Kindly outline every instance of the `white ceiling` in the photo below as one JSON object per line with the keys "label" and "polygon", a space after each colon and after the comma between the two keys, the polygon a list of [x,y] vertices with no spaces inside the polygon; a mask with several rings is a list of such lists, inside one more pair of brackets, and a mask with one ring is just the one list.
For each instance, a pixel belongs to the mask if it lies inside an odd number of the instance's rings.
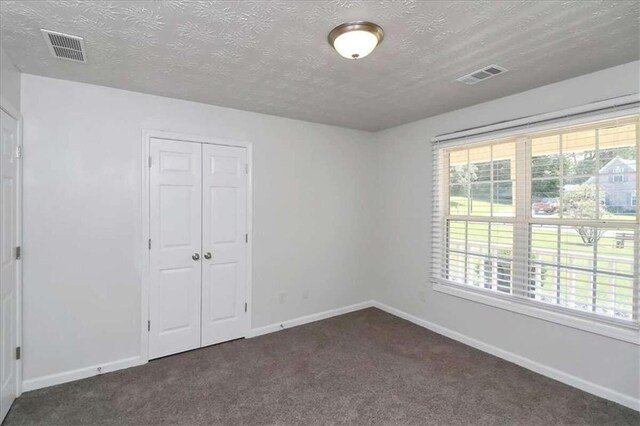
{"label": "white ceiling", "polygon": [[[375,131],[639,59],[639,1],[430,1],[202,1],[67,1],[2,1],[0,8],[0,35],[3,48],[22,72],[114,87],[317,122]],[[370,20],[384,27],[385,39],[372,55],[357,61],[342,59],[326,42],[327,33],[336,25],[351,20]],[[85,37],[89,63],[79,64],[51,58],[39,29],[48,29]],[[494,62],[511,71],[471,87],[455,81],[457,77]]]}

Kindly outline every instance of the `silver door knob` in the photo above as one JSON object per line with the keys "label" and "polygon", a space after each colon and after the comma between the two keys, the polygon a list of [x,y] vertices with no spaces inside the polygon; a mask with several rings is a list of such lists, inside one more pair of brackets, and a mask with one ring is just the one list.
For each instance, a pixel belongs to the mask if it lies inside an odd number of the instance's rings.
{"label": "silver door knob", "polygon": [[198,253],[194,253],[192,256],[192,258],[194,261],[198,261],[200,259],[200,255]]}
{"label": "silver door knob", "polygon": [[207,252],[204,254],[204,258],[207,259],[211,259],[212,255],[210,252]]}

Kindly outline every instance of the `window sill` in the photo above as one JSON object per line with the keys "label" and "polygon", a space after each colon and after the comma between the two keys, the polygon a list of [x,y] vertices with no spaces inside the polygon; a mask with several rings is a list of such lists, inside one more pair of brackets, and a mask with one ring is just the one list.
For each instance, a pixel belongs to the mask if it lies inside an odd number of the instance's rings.
{"label": "window sill", "polygon": [[436,282],[433,286],[433,289],[438,292],[462,298],[512,312],[555,323],[637,345],[640,345],[640,332],[636,329],[608,324],[588,319],[530,305],[526,303],[516,300],[509,300],[504,296],[485,294],[481,291],[477,291],[473,289],[467,289],[459,285]]}

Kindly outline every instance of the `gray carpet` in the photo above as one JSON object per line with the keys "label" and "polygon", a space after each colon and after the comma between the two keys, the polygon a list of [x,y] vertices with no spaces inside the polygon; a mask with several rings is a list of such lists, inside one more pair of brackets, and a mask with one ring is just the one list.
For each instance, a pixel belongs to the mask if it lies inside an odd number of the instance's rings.
{"label": "gray carpet", "polygon": [[5,421],[6,425],[29,424],[65,425],[86,424],[177,424],[184,425],[207,424],[475,424],[521,424],[525,425],[574,424],[640,424],[640,413],[547,378],[429,331],[376,309],[371,308],[299,327],[251,339],[235,341],[153,361],[143,366],[26,393],[15,402]]}

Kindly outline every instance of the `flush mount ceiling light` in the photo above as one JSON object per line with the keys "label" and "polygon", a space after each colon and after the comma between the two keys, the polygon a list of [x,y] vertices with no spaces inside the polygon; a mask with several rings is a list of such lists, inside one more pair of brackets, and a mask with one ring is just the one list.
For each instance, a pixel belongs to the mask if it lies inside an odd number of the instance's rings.
{"label": "flush mount ceiling light", "polygon": [[384,33],[381,27],[373,23],[364,21],[355,21],[342,24],[336,27],[329,33],[328,38],[329,44],[342,56],[349,59],[360,59],[370,54],[383,39]]}

